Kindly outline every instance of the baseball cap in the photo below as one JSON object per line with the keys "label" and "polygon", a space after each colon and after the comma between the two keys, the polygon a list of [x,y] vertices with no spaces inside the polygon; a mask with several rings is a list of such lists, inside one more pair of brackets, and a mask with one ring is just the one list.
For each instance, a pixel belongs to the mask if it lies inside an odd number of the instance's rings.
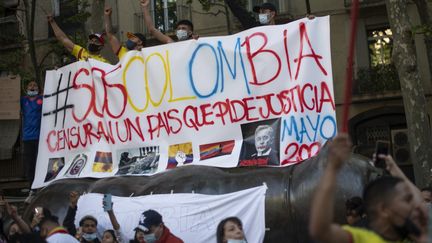
{"label": "baseball cap", "polygon": [[253,7],[253,12],[259,13],[261,9],[267,9],[272,11],[277,12],[275,5],[271,3],[267,2],[260,5],[256,6]]}
{"label": "baseball cap", "polygon": [[135,33],[127,32],[127,34],[126,34],[128,39],[130,39],[134,37],[135,37],[141,40],[144,46],[145,42],[146,44],[146,39],[144,35],[140,33]]}
{"label": "baseball cap", "polygon": [[153,210],[148,210],[144,212],[143,212],[140,218],[140,220],[138,226],[133,230],[140,230],[144,232],[148,232],[149,231],[151,226],[156,226],[161,224],[162,222],[163,224],[162,217],[157,211]]}
{"label": "baseball cap", "polygon": [[103,46],[104,44],[104,34],[94,33],[90,34],[88,37],[89,39],[96,38],[100,41]]}

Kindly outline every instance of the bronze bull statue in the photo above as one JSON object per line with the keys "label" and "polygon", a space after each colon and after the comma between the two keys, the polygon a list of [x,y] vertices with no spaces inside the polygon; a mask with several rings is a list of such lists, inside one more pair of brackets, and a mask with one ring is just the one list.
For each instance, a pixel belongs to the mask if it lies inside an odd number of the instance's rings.
{"label": "bronze bull statue", "polygon": [[[33,208],[41,205],[47,207],[62,221],[67,211],[69,191],[75,190],[80,192],[107,193],[117,196],[130,196],[133,192],[135,196],[141,195],[176,193],[188,193],[192,192],[211,195],[229,193],[261,185],[265,182],[268,187],[266,198],[266,230],[265,242],[275,243],[279,242],[302,243],[311,241],[308,235],[308,225],[311,201],[313,200],[313,192],[323,172],[327,156],[327,151],[325,146],[318,155],[299,164],[281,168],[256,168],[246,167],[225,169],[203,166],[186,166],[173,169],[150,177],[146,176],[126,176],[97,179],[84,178],[80,179],[65,179],[54,182],[40,191],[35,199],[28,207],[24,217],[28,218]],[[345,202],[349,197],[361,195],[364,185],[374,177],[378,171],[369,165],[366,158],[358,155],[353,155],[340,174],[338,180],[339,187],[336,196],[336,220],[341,223],[345,223]]]}

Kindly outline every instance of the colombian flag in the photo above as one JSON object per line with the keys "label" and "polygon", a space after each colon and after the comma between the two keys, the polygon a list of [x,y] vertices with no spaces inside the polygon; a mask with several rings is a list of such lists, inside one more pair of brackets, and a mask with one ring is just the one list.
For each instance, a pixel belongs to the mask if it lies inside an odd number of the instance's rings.
{"label": "colombian flag", "polygon": [[231,154],[235,144],[235,140],[228,140],[230,141],[226,141],[209,144],[200,145],[200,160],[204,160],[220,156]]}
{"label": "colombian flag", "polygon": [[93,172],[112,172],[113,169],[112,154],[111,152],[103,152],[98,151],[96,154],[93,166]]}

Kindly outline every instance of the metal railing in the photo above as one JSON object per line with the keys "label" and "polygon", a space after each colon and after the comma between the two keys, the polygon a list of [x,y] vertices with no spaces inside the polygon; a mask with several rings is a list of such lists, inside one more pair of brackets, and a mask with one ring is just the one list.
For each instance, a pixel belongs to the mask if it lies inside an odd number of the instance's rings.
{"label": "metal railing", "polygon": [[355,95],[359,95],[376,94],[389,92],[400,91],[400,83],[397,71],[393,64],[387,65],[380,65],[376,67],[366,68],[362,68],[357,71],[357,77],[353,88],[353,92]]}
{"label": "metal railing", "polygon": [[5,45],[16,44],[21,41],[19,38],[23,36],[20,33],[20,27],[19,22],[16,16],[15,15],[11,15],[9,16],[0,18],[0,30],[1,28],[0,35],[0,45],[5,46]]}

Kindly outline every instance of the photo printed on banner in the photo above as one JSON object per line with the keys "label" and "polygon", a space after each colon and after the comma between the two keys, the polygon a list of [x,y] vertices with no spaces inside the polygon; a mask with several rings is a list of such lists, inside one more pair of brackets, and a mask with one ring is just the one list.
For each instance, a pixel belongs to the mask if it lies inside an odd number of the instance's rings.
{"label": "photo printed on banner", "polygon": [[69,178],[78,177],[85,166],[87,162],[87,155],[83,154],[77,154],[72,161],[70,166],[66,172],[64,176]]}
{"label": "photo printed on banner", "polygon": [[97,151],[95,157],[92,170],[94,171],[92,172],[112,172],[113,169],[112,154],[111,152],[105,152]]}
{"label": "photo printed on banner", "polygon": [[205,144],[199,146],[200,150],[200,160],[205,160],[217,157],[231,154],[234,148],[235,142],[234,140],[227,140],[229,141],[224,141],[215,143]]}
{"label": "photo printed on banner", "polygon": [[241,128],[243,136],[243,142],[239,159],[239,166],[257,166],[274,165],[276,166],[280,164],[279,160],[280,122],[280,118],[274,119],[244,124],[241,125]]}
{"label": "photo printed on banner", "polygon": [[56,178],[59,173],[64,166],[65,165],[64,158],[65,157],[61,157],[59,158],[50,158],[49,161],[47,171],[44,182],[47,182],[52,180]]}
{"label": "photo printed on banner", "polygon": [[171,169],[182,165],[192,163],[193,161],[193,157],[192,144],[193,143],[189,142],[188,143],[184,143],[180,144],[170,145],[168,151],[168,160],[167,169]]}
{"label": "photo printed on banner", "polygon": [[145,147],[119,150],[117,152],[119,164],[119,169],[116,175],[130,175],[147,174],[151,174],[156,172],[158,167],[160,154],[159,146],[149,146]]}

